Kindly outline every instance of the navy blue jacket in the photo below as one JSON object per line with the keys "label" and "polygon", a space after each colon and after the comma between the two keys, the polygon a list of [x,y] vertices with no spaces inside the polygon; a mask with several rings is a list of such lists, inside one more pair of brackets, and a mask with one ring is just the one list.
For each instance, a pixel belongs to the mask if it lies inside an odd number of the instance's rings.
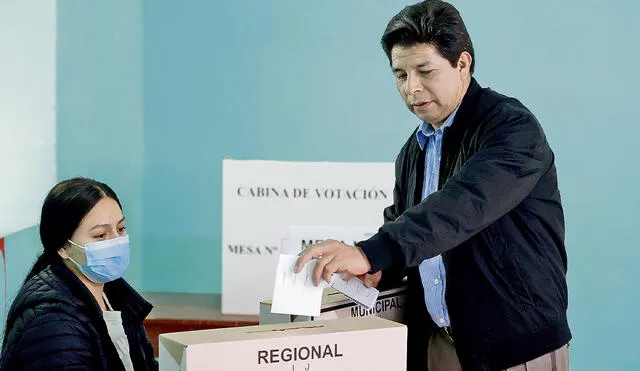
{"label": "navy blue jacket", "polygon": [[410,136],[396,160],[396,179],[393,205],[384,210],[385,223],[376,235],[359,244],[372,264],[372,272],[386,270],[382,278],[407,275],[409,288],[406,311],[406,322],[409,328],[408,360],[409,370],[426,369],[427,340],[435,327],[425,308],[422,286],[417,267],[423,260],[442,254],[446,272],[446,300],[457,353],[465,370],[485,370],[504,369],[527,361],[567,344],[571,337],[566,315],[568,301],[566,280],[567,258],[564,243],[564,220],[553,153],[537,120],[531,112],[518,101],[482,87],[473,79],[451,126],[444,131],[438,191],[421,202],[421,193],[424,174],[424,152],[420,150],[415,133]]}
{"label": "navy blue jacket", "polygon": [[[102,314],[102,310],[85,285],[62,263],[54,263],[32,278],[21,289],[13,303],[9,313],[0,362],[0,371],[60,370],[75,371],[124,371],[124,367],[110,338]],[[158,365],[153,354],[153,348],[146,335],[143,325],[143,321],[153,307],[122,279],[105,284],[105,293],[114,309],[121,311],[124,329],[129,342],[130,354],[135,371],[158,370]]]}

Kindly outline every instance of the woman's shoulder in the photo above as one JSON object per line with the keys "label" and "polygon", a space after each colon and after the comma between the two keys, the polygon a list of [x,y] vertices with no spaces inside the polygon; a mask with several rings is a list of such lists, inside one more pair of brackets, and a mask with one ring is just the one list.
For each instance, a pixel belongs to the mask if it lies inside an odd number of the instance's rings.
{"label": "woman's shoulder", "polygon": [[44,357],[48,354],[71,348],[76,349],[84,349],[91,346],[92,333],[90,321],[77,307],[67,291],[53,280],[45,269],[26,283],[16,298],[9,313],[5,338],[6,351],[20,349],[20,354],[31,354],[36,358]]}
{"label": "woman's shoulder", "polygon": [[[73,305],[66,301],[52,298],[48,293],[40,293],[23,291],[22,295],[26,298],[19,307],[12,308],[6,329],[4,349],[7,364],[31,365],[27,369],[38,369],[40,365],[47,365],[53,368],[57,365],[62,368],[65,362],[71,360],[78,364],[90,363],[91,353],[95,346],[94,342],[95,338],[91,323],[88,318],[75,309]],[[45,287],[35,285],[27,287]],[[60,358],[59,354],[66,354]]]}
{"label": "woman's shoulder", "polygon": [[34,276],[25,283],[15,298],[8,315],[8,320],[13,327],[26,327],[32,323],[38,323],[43,326],[43,322],[51,321],[54,326],[64,326],[68,322],[72,321],[80,323],[86,320],[82,314],[81,308],[84,304],[79,299],[75,297],[58,276],[53,273],[50,266]]}
{"label": "woman's shoulder", "polygon": [[73,306],[75,303],[74,297],[61,278],[54,274],[51,267],[47,267],[42,271],[30,278],[23,286],[18,293],[13,304],[13,308],[24,307],[43,307],[54,306],[58,304],[67,304]]}

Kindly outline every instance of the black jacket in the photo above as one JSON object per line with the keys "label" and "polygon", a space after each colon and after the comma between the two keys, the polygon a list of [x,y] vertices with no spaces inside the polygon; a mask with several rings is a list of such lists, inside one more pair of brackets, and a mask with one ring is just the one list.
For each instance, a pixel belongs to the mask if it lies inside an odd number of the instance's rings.
{"label": "black jacket", "polygon": [[397,158],[394,204],[384,211],[385,223],[376,235],[359,244],[372,264],[372,272],[384,269],[383,278],[403,271],[408,277],[409,291],[406,310],[406,322],[409,328],[408,361],[410,370],[426,369],[426,352],[429,335],[435,328],[424,305],[423,290],[417,267],[423,260],[442,254],[446,272],[446,297],[456,349],[464,370],[486,370],[503,369],[528,361],[568,343],[571,337],[566,315],[568,301],[566,280],[567,258],[564,245],[564,221],[553,153],[538,122],[532,113],[517,100],[480,87],[473,79],[452,124],[444,133],[438,191],[421,201],[422,184],[424,180],[424,152],[420,150],[415,133],[410,136]]}
{"label": "black jacket", "polygon": [[[99,305],[84,284],[63,263],[54,263],[28,281],[20,291],[13,303],[9,313],[0,362],[0,371],[42,370],[105,371],[124,371],[124,367],[110,338]],[[113,308],[122,312],[123,326],[129,342],[130,354],[135,371],[157,370],[158,366],[153,354],[153,348],[147,337],[142,323],[153,307],[122,279],[105,284],[105,292]]]}

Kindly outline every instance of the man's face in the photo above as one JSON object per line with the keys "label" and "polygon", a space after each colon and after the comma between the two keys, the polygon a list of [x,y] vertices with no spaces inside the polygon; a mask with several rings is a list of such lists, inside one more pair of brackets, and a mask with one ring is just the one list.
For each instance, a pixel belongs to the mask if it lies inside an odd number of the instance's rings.
{"label": "man's face", "polygon": [[397,88],[409,110],[422,120],[430,123],[435,127],[439,127],[455,109],[462,99],[467,88],[470,75],[471,56],[466,52],[462,53],[455,68],[448,60],[447,61],[432,44],[416,44],[411,46],[394,46],[391,51],[391,66],[396,77]]}

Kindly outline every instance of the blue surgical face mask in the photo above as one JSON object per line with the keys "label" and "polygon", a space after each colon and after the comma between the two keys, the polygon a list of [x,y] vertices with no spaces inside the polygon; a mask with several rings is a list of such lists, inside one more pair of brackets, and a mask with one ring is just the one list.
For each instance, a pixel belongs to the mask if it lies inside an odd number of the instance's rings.
{"label": "blue surgical face mask", "polygon": [[78,263],[70,257],[69,258],[88,279],[96,283],[104,283],[112,281],[122,277],[130,261],[130,254],[129,235],[107,240],[79,245],[70,240],[68,242],[82,249],[83,249],[86,257],[86,265],[82,265]]}

